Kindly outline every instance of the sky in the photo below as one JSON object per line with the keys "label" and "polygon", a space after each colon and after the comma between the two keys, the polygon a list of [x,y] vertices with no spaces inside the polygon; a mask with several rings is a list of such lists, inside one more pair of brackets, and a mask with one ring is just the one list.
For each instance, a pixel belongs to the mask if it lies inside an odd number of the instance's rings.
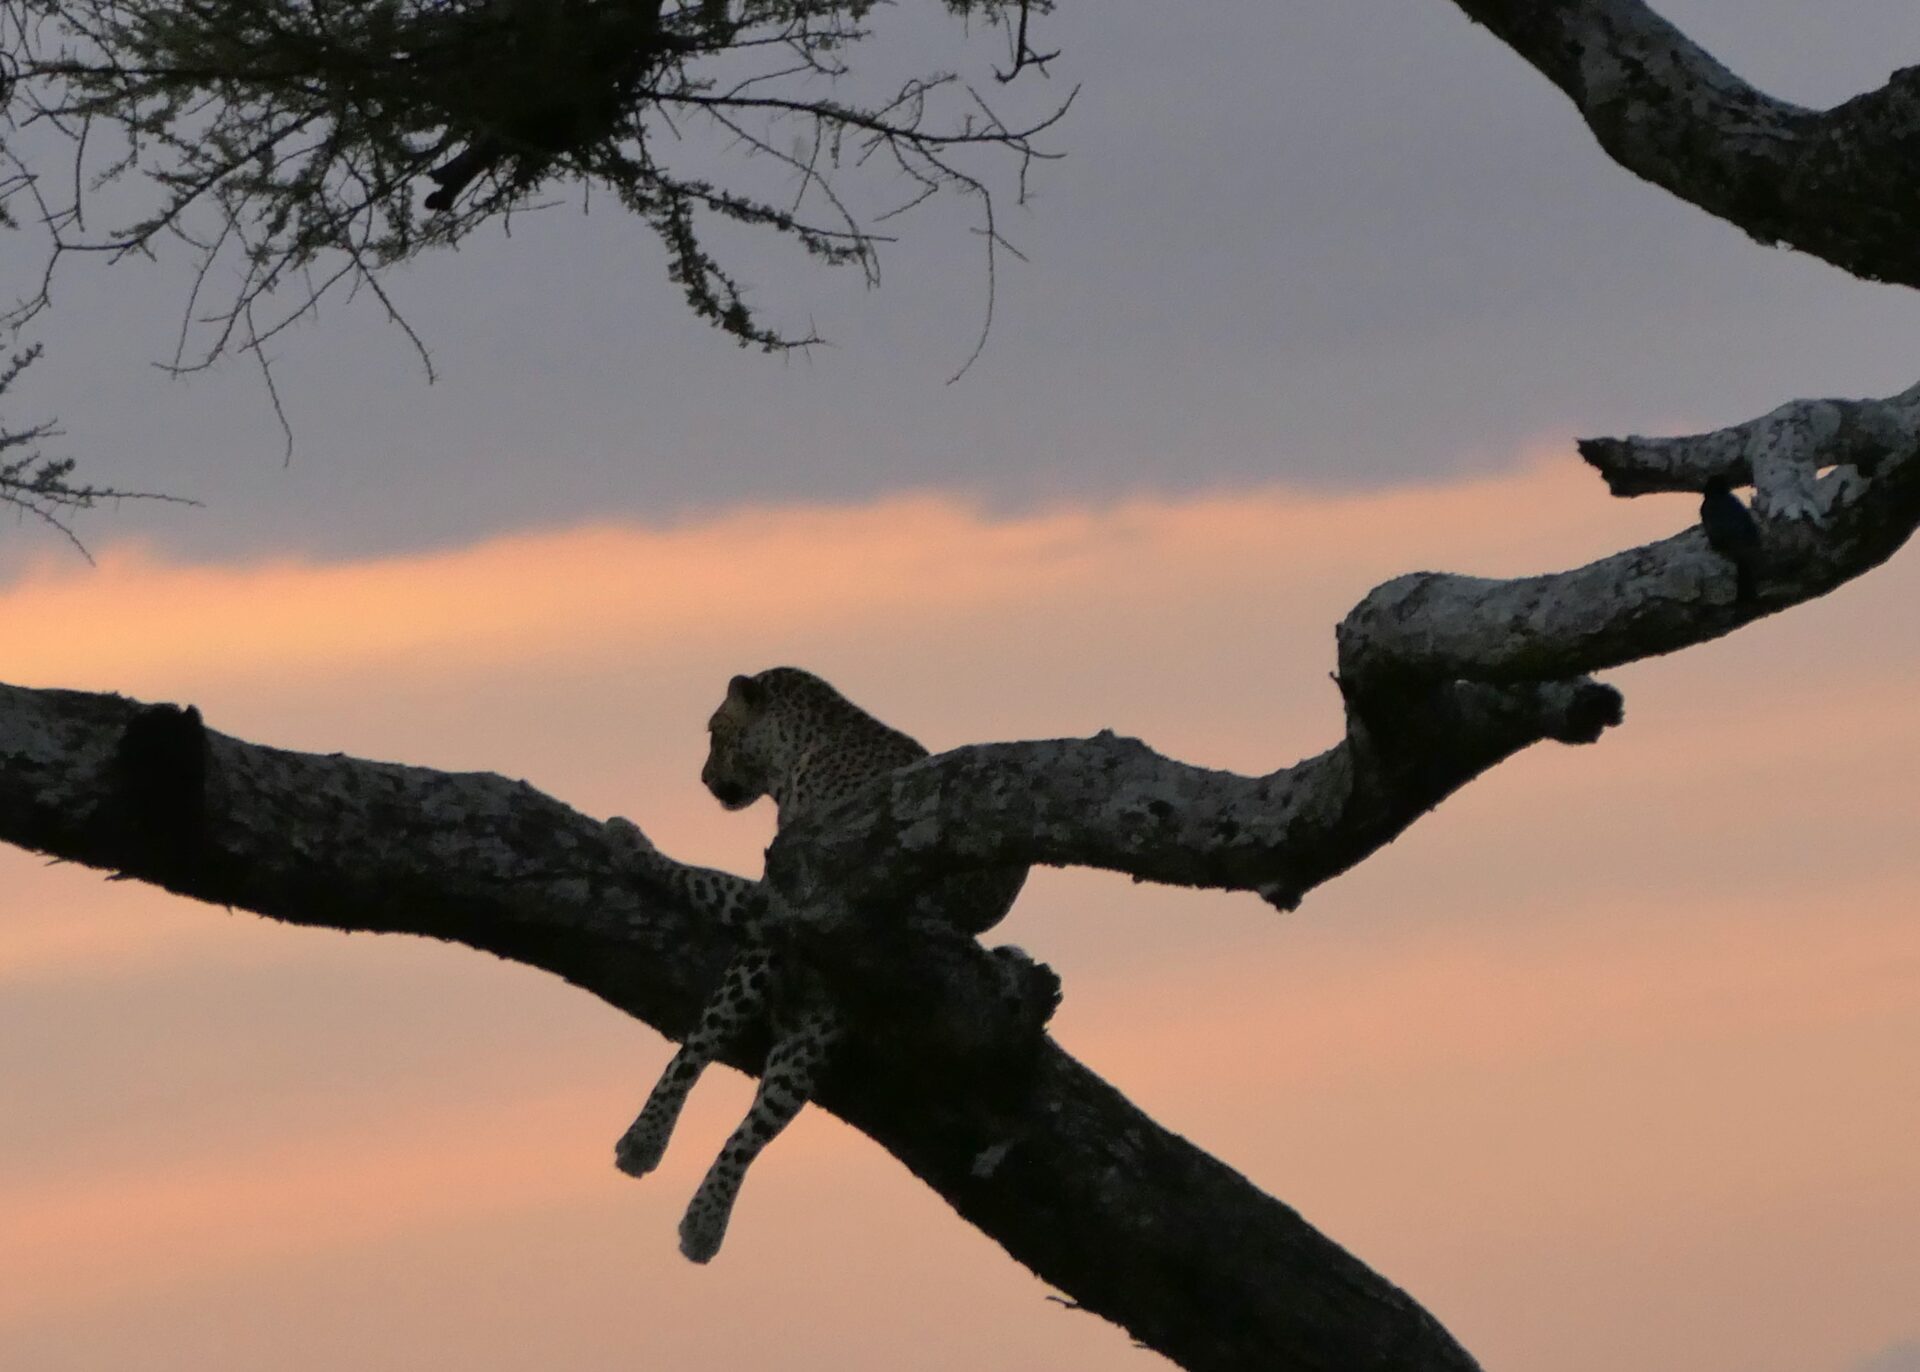
{"label": "sky", "polygon": [[[1565,567],[1691,523],[1686,498],[1612,501],[1571,451],[1576,434],[1685,431],[1744,419],[1801,394],[1887,394],[1913,383],[1920,299],[1759,244],[1614,168],[1546,82],[1440,0],[1219,1],[1200,27],[1174,6],[1068,3],[1048,22],[1057,89],[1082,89],[1009,232],[987,350],[957,384],[985,308],[979,247],[958,206],[887,247],[878,292],[753,242],[738,247],[767,319],[832,338],[803,359],[746,354],[685,314],[650,236],[606,210],[552,210],[397,275],[391,288],[436,355],[434,385],[366,299],[330,308],[274,351],[297,446],[289,464],[256,374],[239,362],[181,382],[160,377],[188,284],[182,263],[75,264],[9,422],[56,413],[86,476],[199,497],[202,508],[121,504],[81,524],[95,565],[28,525],[0,525],[4,680],[199,703],[214,728],[269,744],[521,776],[590,814],[629,814],[676,857],[752,871],[772,817],[724,814],[697,785],[704,720],[732,672],[805,665],[931,746],[1120,729],[1190,762],[1262,772],[1337,738],[1331,626],[1374,583],[1418,567],[1507,576]],[[1064,974],[1059,1039],[1162,1121],[1242,1170],[1420,1299],[1491,1369],[1916,1372],[1920,1361],[1920,935],[1915,923],[1920,563],[1911,552],[1829,598],[1687,653],[1618,670],[1628,721],[1593,748],[1538,747],[1470,786],[1388,849],[1282,917],[1252,897],[1162,891],[1098,873],[1038,873],[1003,932]],[[812,1110],[758,1164],[720,1259],[695,1270],[673,1248],[678,1213],[750,1091],[732,1072],[702,1083],[660,1174],[638,1183],[613,1171],[610,1151],[671,1049],[659,1035],[546,976],[449,946],[280,928],[4,851],[0,878],[0,1364],[48,1370],[723,1367],[749,1356],[800,1369],[1164,1366],[1113,1329],[1066,1308],[862,1137]],[[1894,0],[1693,0],[1662,11],[1770,92],[1824,106],[1920,58],[1920,16]],[[944,63],[954,31],[903,11],[879,54]]]}

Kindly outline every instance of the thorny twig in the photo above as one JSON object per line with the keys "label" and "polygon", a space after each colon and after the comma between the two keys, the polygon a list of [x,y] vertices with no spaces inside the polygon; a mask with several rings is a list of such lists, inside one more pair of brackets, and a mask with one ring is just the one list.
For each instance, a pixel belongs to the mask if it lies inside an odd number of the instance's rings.
{"label": "thorny twig", "polygon": [[[986,165],[959,160],[974,153],[1013,153],[1020,181],[1072,97],[1024,124],[1001,119],[968,84],[948,75],[912,77],[876,101],[820,91],[849,76],[843,53],[862,36],[875,0],[736,0],[729,6],[641,0],[595,6],[520,6],[480,0],[0,0],[0,215],[17,203],[49,243],[40,283],[0,321],[17,325],[50,306],[56,266],[69,254],[156,255],[171,241],[194,255],[193,283],[169,371],[196,371],[238,347],[272,374],[261,346],[340,286],[369,287],[433,374],[427,350],[379,281],[389,268],[510,217],[558,185],[604,186],[656,232],[691,309],[743,343],[774,351],[818,342],[761,323],[704,240],[716,218],[775,230],[828,264],[855,264],[876,280],[877,224],[944,190],[978,200],[990,255],[1000,245]],[[767,195],[742,176],[721,182],[692,170],[704,147],[687,146],[674,110],[696,112],[750,161],[768,154],[800,182]],[[883,148],[914,189],[904,204],[860,212],[845,179]],[[1015,69],[1047,60],[1027,45],[1029,11],[1045,0],[945,0],[950,9],[1014,27]],[[803,157],[778,152],[777,128],[798,121]],[[68,160],[56,182],[39,169],[64,141]],[[413,186],[424,179],[442,211],[421,213]],[[88,233],[102,206],[121,217],[117,230]],[[229,278],[233,285],[209,302],[209,286]]]}
{"label": "thorny twig", "polygon": [[[109,501],[140,499],[190,505],[199,503],[182,497],[74,482],[75,459],[47,457],[38,446],[44,440],[59,436],[61,430],[49,421],[14,430],[0,424],[0,506],[11,507],[19,516],[35,518],[61,534],[90,563],[93,558],[67,521],[72,513]],[[42,355],[41,345],[33,345],[13,355],[0,370],[0,396],[4,396],[23,371]]]}
{"label": "thorny twig", "polygon": [[1017,24],[1009,44],[1013,54],[1013,65],[1006,71],[995,70],[995,79],[1003,84],[1011,82],[1029,65],[1037,69],[1047,76],[1046,64],[1061,55],[1059,49],[1044,53],[1035,50],[1028,44],[1028,29],[1030,13],[1030,0],[1019,0]]}

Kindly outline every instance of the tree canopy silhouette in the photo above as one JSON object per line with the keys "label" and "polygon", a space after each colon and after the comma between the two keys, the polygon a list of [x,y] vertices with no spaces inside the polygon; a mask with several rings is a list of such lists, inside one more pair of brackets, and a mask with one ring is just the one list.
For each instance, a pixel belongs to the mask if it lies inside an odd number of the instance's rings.
{"label": "tree canopy silhouette", "polygon": [[[1011,157],[1016,179],[1042,150],[1033,140],[1064,113],[1070,93],[1017,122],[998,113],[998,88],[1048,60],[1029,46],[1029,17],[1052,0],[941,0],[959,20],[1005,33],[1007,61],[992,84],[949,71],[916,71],[872,89],[847,54],[868,32],[876,0],[394,0],[0,0],[0,206],[17,226],[37,224],[50,238],[46,281],[13,312],[17,321],[45,308],[52,271],[66,253],[148,254],[169,238],[185,243],[199,264],[174,366],[201,367],[236,346],[255,348],[342,284],[373,290],[398,319],[380,284],[382,272],[573,186],[613,197],[654,232],[691,309],[745,344],[776,350],[816,341],[763,324],[706,240],[711,223],[731,220],[791,238],[819,260],[875,275],[879,226],[932,196],[955,193],[974,202],[990,249],[1000,243],[986,154]],[[883,199],[855,198],[845,183],[863,168]],[[235,282],[213,301],[215,268],[225,265]],[[187,338],[204,314],[216,327]]]}

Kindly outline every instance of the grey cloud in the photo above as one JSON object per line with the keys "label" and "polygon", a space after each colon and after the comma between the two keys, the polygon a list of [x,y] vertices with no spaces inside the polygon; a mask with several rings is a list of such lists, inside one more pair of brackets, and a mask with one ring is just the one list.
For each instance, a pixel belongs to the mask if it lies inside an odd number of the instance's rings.
{"label": "grey cloud", "polygon": [[[87,525],[94,539],[136,534],[182,552],[218,555],[277,548],[343,555],[457,542],[509,527],[608,516],[667,521],[738,501],[856,500],[903,488],[952,488],[999,506],[1273,480],[1349,487],[1489,467],[1532,439],[1734,421],[1803,393],[1884,393],[1912,383],[1920,319],[1912,293],[1854,282],[1818,263],[1760,246],[1613,167],[1556,92],[1448,3],[1226,0],[1195,10],[1146,0],[1070,1],[1047,24],[1067,53],[1054,78],[1086,85],[1057,141],[1071,155],[1037,171],[1033,204],[1003,207],[1003,226],[1031,261],[1002,260],[994,335],[980,363],[956,386],[942,383],[969,350],[985,304],[979,241],[957,220],[929,220],[887,253],[878,293],[751,239],[733,259],[772,322],[823,328],[837,346],[785,361],[744,353],[685,314],[651,238],[610,210],[546,212],[394,278],[393,292],[433,345],[444,379],[431,388],[371,300],[334,308],[275,347],[301,450],[287,469],[259,381],[244,362],[173,384],[143,365],[169,347],[186,281],[178,271],[80,266],[62,282],[61,312],[25,407],[59,414],[94,477],[205,497],[208,511],[126,507]],[[1893,64],[1920,59],[1920,17],[1906,0],[1837,0],[1813,12],[1788,0],[1694,0],[1665,9],[1742,70],[1795,98],[1823,103],[1879,82]],[[897,42],[908,46],[950,31],[929,21]],[[24,542],[6,530],[0,564]]]}
{"label": "grey cloud", "polygon": [[1907,1340],[1890,1346],[1849,1367],[1848,1372],[1920,1372],[1920,1340]]}

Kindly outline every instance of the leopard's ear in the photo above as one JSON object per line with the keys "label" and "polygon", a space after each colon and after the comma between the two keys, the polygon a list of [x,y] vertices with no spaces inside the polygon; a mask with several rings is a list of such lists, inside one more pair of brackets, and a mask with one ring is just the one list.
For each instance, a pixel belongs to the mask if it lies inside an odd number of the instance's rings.
{"label": "leopard's ear", "polygon": [[728,700],[750,709],[758,709],[765,701],[767,692],[764,683],[753,677],[742,675],[736,675],[729,681]]}

